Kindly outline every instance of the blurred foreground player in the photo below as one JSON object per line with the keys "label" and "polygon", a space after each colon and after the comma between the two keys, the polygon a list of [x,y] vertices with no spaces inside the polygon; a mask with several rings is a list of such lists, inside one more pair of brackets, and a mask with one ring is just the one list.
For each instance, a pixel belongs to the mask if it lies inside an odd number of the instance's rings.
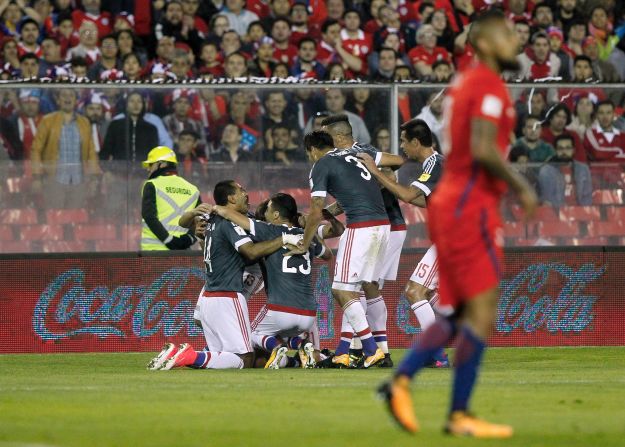
{"label": "blurred foreground player", "polygon": [[507,438],[513,434],[512,427],[493,424],[472,416],[468,411],[469,399],[475,384],[487,337],[491,331],[496,315],[499,292],[503,238],[498,210],[501,198],[508,185],[516,192],[526,213],[532,215],[537,205],[536,195],[526,181],[505,162],[510,135],[514,128],[514,110],[506,87],[499,76],[503,70],[517,68],[516,56],[517,38],[509,23],[501,15],[490,12],[479,18],[471,28],[470,41],[479,59],[478,63],[458,77],[450,91],[446,112],[446,167],[441,181],[429,204],[429,232],[439,254],[439,291],[441,304],[455,307],[456,313],[451,317],[438,319],[422,336],[400,365],[391,381],[382,385],[379,390],[393,416],[403,429],[415,433],[419,428],[414,412],[409,383],[432,355],[458,335],[451,406],[445,429],[448,434],[484,438]]}

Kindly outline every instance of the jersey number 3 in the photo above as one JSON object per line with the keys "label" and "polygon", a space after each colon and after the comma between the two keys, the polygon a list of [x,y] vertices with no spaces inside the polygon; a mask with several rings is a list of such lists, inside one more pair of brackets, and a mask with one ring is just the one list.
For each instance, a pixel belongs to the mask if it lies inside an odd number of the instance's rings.
{"label": "jersey number 3", "polygon": [[359,159],[353,156],[350,155],[345,157],[346,162],[354,163],[362,170],[361,177],[366,180],[371,180],[372,176],[372,175],[366,167],[362,163]]}
{"label": "jersey number 3", "polygon": [[309,251],[302,256],[305,260],[304,264],[300,265],[299,268],[295,267],[289,267],[288,262],[293,256],[284,256],[282,264],[282,271],[285,273],[297,273],[298,269],[301,274],[307,275],[311,273],[311,267],[310,256]]}

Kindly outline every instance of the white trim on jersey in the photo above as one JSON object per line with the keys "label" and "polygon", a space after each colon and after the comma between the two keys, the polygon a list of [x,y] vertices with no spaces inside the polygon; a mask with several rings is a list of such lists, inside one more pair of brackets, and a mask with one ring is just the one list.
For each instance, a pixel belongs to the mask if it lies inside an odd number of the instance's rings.
{"label": "white trim on jersey", "polygon": [[383,153],[380,151],[379,150],[376,154],[375,159],[375,165],[378,166],[379,166],[380,163],[382,158]]}
{"label": "white trim on jersey", "polygon": [[327,191],[315,191],[311,193],[311,197],[324,197],[324,199],[327,195]]}
{"label": "white trim on jersey", "polygon": [[235,248],[238,252],[239,251],[239,247],[247,243],[251,243],[253,241],[248,237],[245,238],[240,240],[235,243]]}
{"label": "white trim on jersey", "polygon": [[255,223],[254,219],[250,218],[249,219],[249,227],[250,225],[249,233],[252,235],[256,236],[255,229]]}
{"label": "white trim on jersey", "polygon": [[413,186],[419,189],[424,192],[425,195],[428,196],[431,194],[431,190],[425,185],[424,184],[417,181],[415,181],[411,183],[411,186]]}

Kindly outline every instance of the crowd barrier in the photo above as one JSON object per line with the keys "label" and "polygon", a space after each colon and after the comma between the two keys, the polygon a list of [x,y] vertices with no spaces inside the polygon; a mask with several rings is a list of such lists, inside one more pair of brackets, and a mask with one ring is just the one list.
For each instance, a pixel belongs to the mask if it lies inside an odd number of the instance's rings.
{"label": "crowd barrier", "polygon": [[[165,341],[190,342],[198,349],[204,346],[203,336],[192,320],[192,314],[204,277],[201,257],[196,254],[183,255],[119,253],[113,254],[0,255],[0,353],[124,352],[157,351]],[[499,308],[495,329],[488,343],[494,346],[625,346],[625,296],[621,293],[625,288],[625,249],[602,247],[572,249],[552,248],[511,249],[506,252]],[[421,331],[402,293],[405,284],[422,255],[421,250],[406,250],[402,256],[397,282],[386,282],[383,292],[388,307],[388,341],[391,348],[407,348]],[[341,312],[331,298],[331,264],[317,263],[313,271],[315,296],[318,302],[318,320],[322,346],[334,348],[338,340]],[[263,292],[249,300],[250,318],[254,318],[265,300]]]}

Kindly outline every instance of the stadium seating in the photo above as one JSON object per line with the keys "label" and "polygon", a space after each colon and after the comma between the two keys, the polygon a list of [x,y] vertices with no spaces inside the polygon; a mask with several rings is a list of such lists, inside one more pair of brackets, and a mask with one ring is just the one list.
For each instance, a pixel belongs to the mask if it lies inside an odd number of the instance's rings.
{"label": "stadium seating", "polygon": [[59,241],[64,239],[64,231],[62,225],[51,225],[44,224],[40,225],[28,225],[20,228],[20,239],[28,241]]}
{"label": "stadium seating", "polygon": [[46,222],[49,224],[74,224],[85,223],[89,220],[89,216],[87,211],[83,209],[51,209],[46,211]]}
{"label": "stadium seating", "polygon": [[82,224],[76,226],[74,229],[74,236],[77,241],[90,240],[96,241],[97,240],[109,240],[117,238],[117,227],[112,224]]}
{"label": "stadium seating", "polygon": [[6,209],[0,210],[0,223],[7,224],[12,224],[27,225],[34,224],[38,222],[37,213],[36,209],[26,208],[24,209]]}

